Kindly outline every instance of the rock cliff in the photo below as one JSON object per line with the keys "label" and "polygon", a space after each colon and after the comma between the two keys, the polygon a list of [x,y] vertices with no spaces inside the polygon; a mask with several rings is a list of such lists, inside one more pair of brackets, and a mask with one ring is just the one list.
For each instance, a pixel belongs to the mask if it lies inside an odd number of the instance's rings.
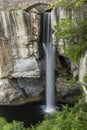
{"label": "rock cliff", "polygon": [[[38,3],[30,6],[25,4],[21,3],[22,8],[18,6],[13,6],[11,5],[12,8],[5,8],[5,6],[2,7],[4,7],[0,12],[0,103],[3,104],[18,104],[30,101],[34,101],[43,100],[41,99],[45,96],[42,96],[45,89],[45,62],[43,53],[44,53],[42,46],[42,23],[43,25],[42,19],[43,13],[47,8],[47,4],[45,1],[45,4]],[[76,101],[76,96],[80,97],[81,93],[80,89],[79,88],[79,84],[77,83],[77,79],[79,75],[78,70],[79,72],[79,68],[78,64],[74,64],[68,56],[67,58],[64,54],[63,45],[64,44],[62,39],[57,39],[54,34],[55,30],[55,26],[62,18],[66,18],[66,9],[62,7],[58,8],[54,8],[51,12],[51,21],[52,31],[53,45],[55,45],[57,50],[56,55],[56,68],[55,66],[56,74],[56,85],[55,83],[57,94],[57,99],[61,101],[72,102]],[[74,88],[71,87],[74,86]]]}
{"label": "rock cliff", "polygon": [[43,69],[42,64],[44,60],[45,59],[41,58],[41,49],[40,37],[41,21],[41,16],[40,11],[39,11],[32,7],[27,12],[23,10],[19,9],[19,10],[12,9],[8,10],[1,10],[0,13],[0,92],[1,94],[0,99],[0,103],[10,103],[14,104],[16,101],[16,99],[18,103],[18,99],[20,103],[21,98],[23,103],[27,98],[27,100],[31,98],[32,97],[40,97],[40,93],[43,92],[44,89],[43,76],[42,77]]}

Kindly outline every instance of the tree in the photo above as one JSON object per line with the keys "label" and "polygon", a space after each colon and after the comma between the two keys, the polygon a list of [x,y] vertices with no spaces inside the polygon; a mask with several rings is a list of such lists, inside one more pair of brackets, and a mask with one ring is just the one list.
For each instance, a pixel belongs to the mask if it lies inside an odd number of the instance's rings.
{"label": "tree", "polygon": [[[55,27],[55,36],[59,39],[63,39],[64,43],[64,45],[65,49],[64,47],[65,54],[69,56],[74,62],[78,62],[78,60],[83,52],[84,52],[84,48],[85,50],[87,46],[87,19],[84,13],[84,7],[85,9],[84,4],[85,4],[84,0],[58,0],[51,6],[64,7],[67,11],[68,9],[67,13],[68,11],[66,18],[64,18],[60,19]],[[74,56],[71,50],[73,50],[75,55]],[[82,12],[79,10],[83,10]],[[74,15],[73,13],[74,11]]]}

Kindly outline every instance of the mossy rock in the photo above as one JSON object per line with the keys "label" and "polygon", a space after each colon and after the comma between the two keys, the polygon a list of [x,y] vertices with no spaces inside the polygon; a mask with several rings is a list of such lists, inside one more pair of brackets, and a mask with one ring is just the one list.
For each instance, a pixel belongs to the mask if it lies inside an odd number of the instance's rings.
{"label": "mossy rock", "polygon": [[78,100],[80,100],[82,96],[82,92],[79,85],[76,81],[72,79],[68,80],[63,78],[58,78],[56,84],[57,98],[58,101],[63,102],[71,103],[75,104],[75,103],[80,101]]}
{"label": "mossy rock", "polygon": [[86,84],[87,82],[87,75],[84,75],[83,80]]}

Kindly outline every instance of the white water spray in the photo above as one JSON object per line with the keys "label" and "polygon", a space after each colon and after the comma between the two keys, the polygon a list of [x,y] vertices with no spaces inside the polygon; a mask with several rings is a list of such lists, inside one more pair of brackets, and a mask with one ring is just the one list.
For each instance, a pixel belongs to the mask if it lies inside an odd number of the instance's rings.
{"label": "white water spray", "polygon": [[51,22],[51,14],[50,12],[46,12],[44,15],[43,30],[43,47],[45,51],[46,57],[46,109],[45,111],[49,113],[53,112],[55,109],[55,92],[54,81],[54,77],[55,61],[55,48],[52,44],[52,37]]}

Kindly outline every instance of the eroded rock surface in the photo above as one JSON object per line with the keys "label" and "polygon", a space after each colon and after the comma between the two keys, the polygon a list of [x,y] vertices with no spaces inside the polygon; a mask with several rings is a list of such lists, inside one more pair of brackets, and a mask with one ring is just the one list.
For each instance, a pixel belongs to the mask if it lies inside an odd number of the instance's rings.
{"label": "eroded rock surface", "polygon": [[20,101],[23,102],[33,97],[34,98],[40,97],[40,92],[41,94],[44,90],[44,85],[43,81],[44,81],[43,77],[41,76],[43,72],[43,64],[44,60],[45,59],[41,58],[40,47],[41,46],[39,34],[40,36],[40,31],[41,15],[39,11],[38,13],[38,10],[34,8],[30,8],[27,12],[20,9],[18,10],[13,10],[15,9],[9,10],[1,10],[0,13],[0,103],[3,104],[13,104],[17,102],[18,104]]}

